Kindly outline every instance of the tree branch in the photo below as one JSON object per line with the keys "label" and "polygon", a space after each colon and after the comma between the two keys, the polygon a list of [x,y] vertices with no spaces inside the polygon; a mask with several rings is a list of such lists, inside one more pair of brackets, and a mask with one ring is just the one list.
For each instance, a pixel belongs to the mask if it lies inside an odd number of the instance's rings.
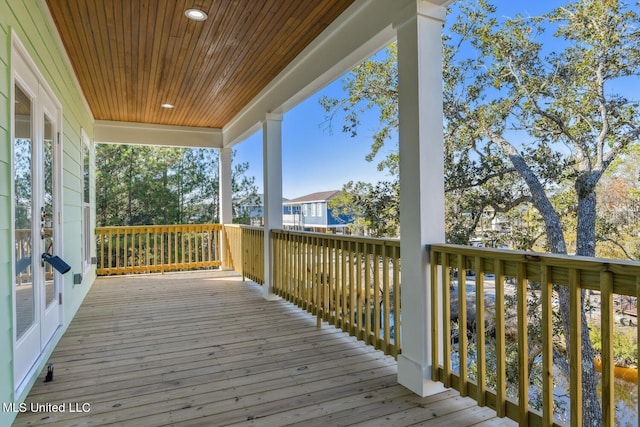
{"label": "tree branch", "polygon": [[502,177],[510,173],[516,172],[516,168],[512,167],[511,168],[507,168],[500,171],[489,174],[478,180],[472,183],[462,185],[458,185],[449,187],[445,187],[445,192],[449,192],[454,191],[475,187],[485,184],[491,180],[495,178]]}

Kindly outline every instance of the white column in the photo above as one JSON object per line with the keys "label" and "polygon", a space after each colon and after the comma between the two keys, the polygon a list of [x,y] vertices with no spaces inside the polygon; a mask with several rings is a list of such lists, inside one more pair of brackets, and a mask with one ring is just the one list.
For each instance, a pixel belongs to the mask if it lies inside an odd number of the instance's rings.
{"label": "white column", "polygon": [[398,382],[423,397],[443,390],[443,385],[431,381],[432,360],[430,294],[431,285],[430,267],[426,245],[432,243],[445,243],[444,208],[444,152],[443,129],[442,62],[441,28],[446,14],[445,8],[420,0],[416,0],[415,8],[405,21],[396,26],[398,37],[400,189],[402,280],[401,302],[402,306],[402,353],[398,358]]}
{"label": "white column", "polygon": [[282,115],[267,114],[263,122],[263,168],[264,178],[263,182],[264,188],[264,276],[263,295],[266,300],[277,299],[273,291],[273,249],[271,244],[270,235],[271,230],[282,228],[283,215],[282,198]]}
{"label": "white column", "polygon": [[[222,224],[231,224],[233,219],[232,204],[232,148],[221,148],[219,151],[219,222]],[[226,248],[226,241],[224,233],[221,234],[221,248]],[[221,249],[220,255],[223,266],[225,263],[225,251]]]}

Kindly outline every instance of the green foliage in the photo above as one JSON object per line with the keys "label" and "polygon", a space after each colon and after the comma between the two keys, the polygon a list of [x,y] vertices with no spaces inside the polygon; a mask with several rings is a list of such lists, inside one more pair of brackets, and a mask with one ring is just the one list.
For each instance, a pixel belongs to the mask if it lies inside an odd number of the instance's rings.
{"label": "green foliage", "polygon": [[599,242],[598,256],[612,258],[627,258],[633,260],[640,260],[640,145],[629,146],[622,155],[613,162],[610,168],[603,177],[598,187],[598,213],[596,234]]}
{"label": "green foliage", "polygon": [[[99,144],[96,149],[96,183],[97,222],[98,226],[202,223],[209,223],[218,221],[219,186],[218,181],[219,167],[217,151],[209,149],[186,149],[161,147]],[[247,176],[248,164],[242,163],[234,166],[232,173],[232,188],[236,197],[234,200],[257,199],[256,188],[253,177]]]}
{"label": "green foliage", "polygon": [[[635,329],[624,330],[614,329],[613,339],[614,353],[614,361],[617,366],[630,367],[628,366],[638,367],[638,362],[637,354],[638,346]],[[593,346],[599,357],[601,357],[602,347],[602,341],[601,330],[597,326],[590,329],[590,336]]]}
{"label": "green foliage", "polygon": [[329,203],[329,207],[334,209],[333,213],[337,218],[341,215],[347,215],[355,218],[354,223],[349,225],[352,234],[366,234],[376,237],[399,237],[399,185],[397,181],[384,181],[373,185],[361,182],[350,182],[344,185],[342,194],[332,199]]}

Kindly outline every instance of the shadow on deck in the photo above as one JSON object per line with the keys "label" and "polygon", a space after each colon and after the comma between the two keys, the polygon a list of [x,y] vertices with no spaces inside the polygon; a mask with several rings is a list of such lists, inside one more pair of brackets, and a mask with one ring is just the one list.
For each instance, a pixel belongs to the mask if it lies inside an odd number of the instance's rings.
{"label": "shadow on deck", "polygon": [[111,425],[160,426],[217,426],[240,425],[279,426],[300,423],[306,427],[347,425],[384,426],[423,425],[472,426],[516,425],[509,420],[496,418],[493,409],[477,407],[474,401],[450,390],[424,399],[417,396],[396,382],[396,361],[329,325],[317,330],[314,317],[283,301],[269,302],[262,299],[260,287],[229,272],[209,271],[205,272],[104,278],[98,279],[50,359],[54,364],[54,382],[44,383],[44,371],[31,391],[26,404],[64,404],[64,413],[48,411],[20,414],[13,425],[80,426]]}

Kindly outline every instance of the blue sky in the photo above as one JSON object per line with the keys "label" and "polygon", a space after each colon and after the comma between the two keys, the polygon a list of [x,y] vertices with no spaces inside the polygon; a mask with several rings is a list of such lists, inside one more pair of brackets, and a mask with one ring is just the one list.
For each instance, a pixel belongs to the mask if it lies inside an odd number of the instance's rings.
{"label": "blue sky", "polygon": [[[373,162],[366,162],[365,157],[369,151],[372,136],[375,132],[377,124],[377,116],[375,112],[370,112],[362,116],[359,134],[355,139],[342,132],[342,122],[338,120],[329,129],[325,122],[326,115],[318,100],[324,95],[340,98],[344,97],[342,79],[339,79],[285,114],[282,125],[283,135],[283,195],[290,199],[314,192],[341,189],[344,184],[351,180],[374,183],[387,177],[384,172],[377,172],[377,164],[389,151],[385,148]],[[249,162],[250,166],[248,174],[254,176],[260,192],[262,192],[262,133],[258,132],[245,141],[236,145],[236,162]],[[497,0],[493,2],[497,7],[499,16],[512,16],[519,12],[526,15],[538,15],[568,1],[548,0],[524,4],[510,0]],[[388,143],[387,147],[393,147],[395,143]]]}
{"label": "blue sky", "polygon": [[[375,131],[376,115],[372,112],[365,115],[362,121],[361,133],[354,139],[341,131],[342,123],[337,121],[329,128],[325,121],[325,113],[318,100],[324,95],[343,97],[341,80],[337,80],[318,93],[297,106],[285,114],[282,124],[283,140],[283,196],[289,198],[293,198],[319,191],[337,190],[350,180],[370,182],[374,183],[385,178],[385,174],[377,171],[377,159],[372,162],[366,162],[365,157],[369,152],[371,137]],[[236,162],[249,162],[250,166],[248,174],[255,176],[259,191],[262,192],[262,132],[260,131],[236,146]]]}

